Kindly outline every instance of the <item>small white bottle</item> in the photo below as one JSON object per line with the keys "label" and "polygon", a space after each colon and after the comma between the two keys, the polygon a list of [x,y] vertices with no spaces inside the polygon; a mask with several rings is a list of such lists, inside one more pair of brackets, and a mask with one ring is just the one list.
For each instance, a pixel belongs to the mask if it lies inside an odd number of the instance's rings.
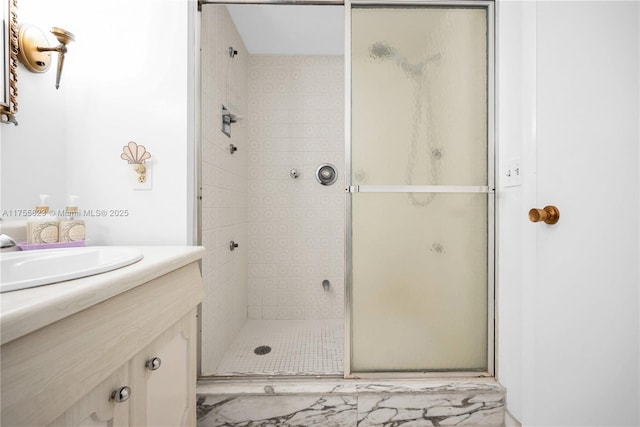
{"label": "small white bottle", "polygon": [[85,221],[76,218],[79,212],[77,204],[78,196],[70,195],[68,204],[65,210],[66,217],[59,222],[59,242],[68,242],[81,241],[85,240]]}
{"label": "small white bottle", "polygon": [[58,221],[56,216],[49,213],[49,208],[47,202],[49,196],[41,193],[40,198],[40,204],[36,206],[34,215],[29,217],[27,221],[27,243],[31,244],[54,243],[58,242],[58,233],[59,235]]}

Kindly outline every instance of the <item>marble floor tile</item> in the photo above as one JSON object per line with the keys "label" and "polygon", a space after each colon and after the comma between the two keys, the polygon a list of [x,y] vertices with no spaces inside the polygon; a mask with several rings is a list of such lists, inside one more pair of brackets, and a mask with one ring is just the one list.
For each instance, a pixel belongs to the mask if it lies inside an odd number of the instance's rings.
{"label": "marble floor tile", "polygon": [[438,395],[405,393],[378,393],[358,395],[358,426],[364,427],[375,426],[396,426],[400,425],[441,426],[449,425],[472,426],[502,426],[504,422],[504,397],[500,394],[485,394],[479,395],[449,394]]}
{"label": "marble floor tile", "polygon": [[408,380],[355,380],[335,379],[297,380],[251,379],[243,381],[226,380],[202,382],[198,387],[198,427],[308,426],[369,427],[464,426],[505,426],[504,390],[494,379]]}
{"label": "marble floor tile", "polygon": [[271,426],[296,427],[312,426],[343,427],[351,427],[356,425],[357,421],[356,397],[347,395],[337,396],[315,396],[303,395],[271,396],[244,396],[232,397],[226,396],[201,396],[198,400],[198,427],[227,427]]}

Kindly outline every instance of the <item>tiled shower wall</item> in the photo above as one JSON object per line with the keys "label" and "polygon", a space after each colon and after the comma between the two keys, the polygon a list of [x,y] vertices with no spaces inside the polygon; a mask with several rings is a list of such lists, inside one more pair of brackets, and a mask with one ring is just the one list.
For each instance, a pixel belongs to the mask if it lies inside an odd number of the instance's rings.
{"label": "tiled shower wall", "polygon": [[[344,315],[344,97],[344,61],[342,56],[287,56],[253,55],[248,60],[248,238],[248,315],[250,319],[341,319]],[[338,169],[338,180],[333,186],[322,186],[315,180],[315,170],[323,163],[333,163]],[[323,290],[322,281],[327,279],[331,285],[328,291]],[[295,168],[299,173],[298,179],[291,178],[290,171]]]}
{"label": "tiled shower wall", "polygon": [[[202,346],[201,369],[204,375],[214,374],[216,368],[233,339],[244,324],[247,316],[247,279],[246,268],[248,244],[247,239],[247,121],[241,120],[231,126],[231,139],[221,132],[221,107],[223,103],[233,114],[246,117],[247,99],[246,87],[248,55],[244,45],[227,11],[225,6],[212,5],[202,9],[202,104],[202,167],[202,244],[207,250],[202,264],[206,295],[202,308]],[[239,247],[233,251],[228,248],[231,240],[238,242]],[[230,45],[239,52],[233,59],[229,54]],[[239,148],[234,155],[230,154],[229,147],[231,143]]]}

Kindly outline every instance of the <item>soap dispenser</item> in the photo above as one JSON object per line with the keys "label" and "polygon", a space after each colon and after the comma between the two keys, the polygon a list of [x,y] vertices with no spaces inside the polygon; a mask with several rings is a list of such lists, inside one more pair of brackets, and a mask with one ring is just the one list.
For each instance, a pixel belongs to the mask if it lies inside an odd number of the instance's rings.
{"label": "soap dispenser", "polygon": [[58,242],[58,221],[54,214],[49,214],[48,200],[49,196],[45,194],[40,194],[40,204],[35,207],[34,215],[30,216],[27,221],[27,243],[31,244],[54,243]]}
{"label": "soap dispenser", "polygon": [[65,210],[65,218],[60,221],[59,226],[59,242],[68,242],[81,241],[85,240],[85,221],[76,218],[79,212],[77,204],[78,196],[70,195],[68,204]]}

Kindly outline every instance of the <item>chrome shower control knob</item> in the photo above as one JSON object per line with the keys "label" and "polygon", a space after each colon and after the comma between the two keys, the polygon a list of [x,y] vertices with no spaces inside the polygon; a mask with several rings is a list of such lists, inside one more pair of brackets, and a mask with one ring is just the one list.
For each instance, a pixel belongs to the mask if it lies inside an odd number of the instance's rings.
{"label": "chrome shower control knob", "polygon": [[124,402],[128,400],[131,394],[131,390],[128,386],[124,386],[114,391],[113,391],[111,395],[110,400],[120,403],[120,402]]}
{"label": "chrome shower control knob", "polygon": [[145,362],[145,367],[148,369],[152,371],[159,369],[161,365],[161,359],[158,357],[154,357]]}
{"label": "chrome shower control knob", "polygon": [[324,163],[319,166],[316,171],[316,178],[317,182],[321,184],[326,186],[334,184],[336,182],[338,174],[335,166],[329,163]]}

